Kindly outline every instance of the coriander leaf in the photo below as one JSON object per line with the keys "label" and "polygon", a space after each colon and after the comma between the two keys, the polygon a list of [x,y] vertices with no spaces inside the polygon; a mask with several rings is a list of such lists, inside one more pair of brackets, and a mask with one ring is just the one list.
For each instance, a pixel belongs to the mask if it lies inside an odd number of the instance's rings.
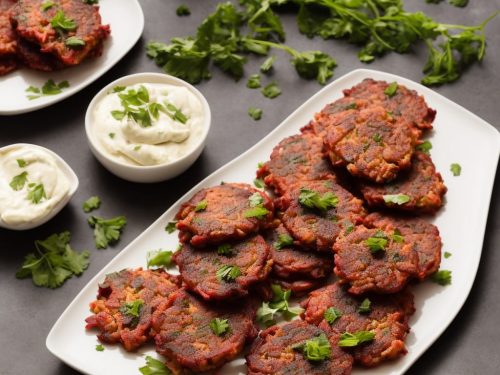
{"label": "coriander leaf", "polygon": [[457,7],[466,7],[468,3],[468,0],[448,0],[449,4],[450,4]]}
{"label": "coriander leaf", "polygon": [[167,224],[165,228],[165,231],[170,234],[176,231],[177,229],[176,227],[177,221],[172,221]]}
{"label": "coriander leaf", "polygon": [[112,139],[114,139],[115,135],[115,133],[109,133],[108,136]]}
{"label": "coriander leaf", "polygon": [[177,121],[183,124],[186,124],[189,119],[182,111],[172,104],[170,103],[165,102],[165,107],[159,107],[161,111],[165,113],[175,121]]}
{"label": "coriander leaf", "polygon": [[279,234],[278,237],[277,241],[274,242],[273,245],[277,250],[280,250],[286,247],[293,245],[293,239],[290,235],[286,234]]}
{"label": "coriander leaf", "polygon": [[264,96],[271,99],[275,98],[281,94],[281,90],[278,86],[276,82],[271,82],[262,89],[261,91]]}
{"label": "coriander leaf", "polygon": [[367,298],[366,297],[358,307],[357,311],[360,313],[369,313],[371,310],[371,301]]}
{"label": "coriander leaf", "polygon": [[138,299],[131,302],[127,302],[121,305],[119,311],[124,315],[137,318],[140,316],[140,313],[144,304],[144,302],[142,299]]}
{"label": "coriander leaf", "polygon": [[208,203],[206,200],[202,200],[198,202],[195,207],[194,210],[196,212],[204,211],[207,207]]}
{"label": "coriander leaf", "polygon": [[388,86],[384,91],[385,95],[386,95],[391,98],[395,95],[398,89],[398,85],[397,82],[392,82],[392,83],[388,85]]}
{"label": "coriander leaf", "polygon": [[276,60],[276,55],[275,57],[274,55],[269,57],[261,64],[260,69],[260,71],[263,73],[268,73],[273,67],[273,65]]}
{"label": "coriander leaf", "polygon": [[272,308],[268,302],[263,302],[261,306],[257,311],[257,320],[267,326],[274,324],[274,316],[279,310],[279,308]]}
{"label": "coriander leaf", "polygon": [[18,175],[14,176],[9,185],[13,190],[18,191],[24,188],[25,185],[27,181],[28,172],[25,171]]}
{"label": "coriander leaf", "polygon": [[256,192],[252,194],[248,199],[250,207],[255,207],[259,206],[263,204],[264,200],[261,194],[257,192]]}
{"label": "coriander leaf", "polygon": [[324,316],[325,320],[331,325],[339,318],[343,315],[340,311],[332,307],[330,307],[325,311]]}
{"label": "coriander leaf", "polygon": [[273,293],[273,297],[271,302],[263,302],[261,306],[257,312],[257,320],[262,323],[268,326],[275,324],[274,317],[276,313],[281,312],[283,316],[286,320],[289,320],[302,312],[302,308],[290,308],[288,302],[291,295],[291,290],[283,290],[280,286],[276,284],[272,284],[271,287]]}
{"label": "coriander leaf", "polygon": [[228,319],[224,319],[214,318],[210,323],[210,327],[214,334],[218,336],[222,336],[225,333],[230,329],[228,322]]}
{"label": "coriander leaf", "polygon": [[147,261],[147,269],[155,267],[159,268],[163,267],[167,268],[171,266],[173,252],[171,251],[166,251],[159,250],[155,251],[152,251],[148,252]]}
{"label": "coriander leaf", "polygon": [[401,232],[397,229],[395,229],[393,235],[391,237],[394,242],[398,243],[402,243],[404,242],[404,238],[401,234]]}
{"label": "coriander leaf", "polygon": [[126,224],[126,218],[123,216],[119,216],[109,219],[105,219],[100,217],[94,216],[90,216],[88,220],[89,225],[94,229],[94,238],[97,249],[104,249],[108,247],[108,245],[114,243],[119,240],[121,232]]}
{"label": "coriander leaf", "polygon": [[432,149],[432,145],[430,141],[427,140],[422,143],[416,146],[416,148],[417,150],[422,152],[426,154],[429,154],[431,149]]}
{"label": "coriander leaf", "polygon": [[444,258],[447,259],[451,257],[452,255],[450,252],[446,251],[444,253]]}
{"label": "coriander leaf", "polygon": [[244,217],[247,218],[256,218],[260,220],[264,218],[265,216],[269,214],[269,212],[266,208],[258,206],[250,209],[247,209],[244,213]]}
{"label": "coriander leaf", "polygon": [[79,48],[85,46],[86,42],[82,39],[74,36],[71,36],[65,40],[65,45],[72,48]]}
{"label": "coriander leaf", "polygon": [[294,56],[292,60],[292,65],[294,65],[297,72],[301,77],[309,79],[316,79],[320,84],[324,85],[328,79],[332,77],[334,68],[337,66],[336,61],[326,54],[320,51],[304,51],[306,52],[299,53]]}
{"label": "coriander leaf", "polygon": [[91,5],[96,4],[98,4],[99,0],[83,0],[84,3],[87,4]]}
{"label": "coriander leaf", "polygon": [[432,281],[442,286],[450,285],[452,281],[452,271],[448,270],[439,270],[432,275],[431,278]]}
{"label": "coriander leaf", "polygon": [[450,165],[450,171],[452,172],[453,176],[460,176],[461,172],[461,166],[459,164],[455,163],[454,163]]}
{"label": "coriander leaf", "polygon": [[383,195],[384,202],[386,203],[390,203],[400,205],[402,205],[410,201],[410,197],[408,195],[402,194],[385,194],[387,195]]}
{"label": "coriander leaf", "polygon": [[31,92],[37,95],[28,95],[28,99],[32,100],[37,99],[43,96],[56,95],[62,92],[62,90],[69,87],[69,81],[63,81],[57,84],[50,78],[41,88],[42,89],[31,86],[26,89],[26,92]]}
{"label": "coriander leaf", "polygon": [[254,74],[250,76],[247,82],[247,87],[253,89],[260,88],[261,86],[260,75],[258,74]]}
{"label": "coriander leaf", "polygon": [[44,1],[40,6],[40,10],[44,12],[53,7],[56,4],[52,1]]}
{"label": "coriander leaf", "polygon": [[319,336],[315,337],[304,342],[292,345],[292,349],[302,351],[304,358],[310,361],[314,362],[318,362],[322,361],[331,357],[331,346],[329,341],[325,334],[321,333]]}
{"label": "coriander leaf", "polygon": [[77,27],[77,26],[76,22],[72,19],[68,18],[62,10],[58,10],[54,17],[51,19],[50,23],[52,27],[53,28],[60,33],[63,33],[67,31],[74,31]]}
{"label": "coriander leaf", "polygon": [[341,335],[338,344],[339,347],[354,347],[359,345],[365,342],[373,341],[375,337],[375,333],[368,331],[364,331],[360,330],[362,331],[357,331],[353,333],[346,332]]}
{"label": "coriander leaf", "polygon": [[258,178],[257,178],[255,179],[254,180],[254,184],[257,188],[261,189],[265,187],[265,184],[263,180]]}
{"label": "coriander leaf", "polygon": [[38,204],[40,203],[42,199],[47,199],[47,198],[45,191],[44,186],[41,182],[40,184],[35,184],[31,187],[28,188],[28,193],[27,198],[34,204]]}
{"label": "coriander leaf", "polygon": [[184,16],[188,16],[192,13],[191,12],[188,6],[184,5],[180,5],[176,10],[176,12],[177,16],[181,17]]}
{"label": "coriander leaf", "polygon": [[233,250],[230,244],[222,244],[217,247],[217,254],[222,255],[229,256],[233,255]]}
{"label": "coriander leaf", "polygon": [[101,204],[101,201],[99,197],[97,196],[92,196],[83,203],[82,207],[85,213],[88,213],[94,210],[99,208]]}
{"label": "coriander leaf", "polygon": [[99,352],[101,352],[105,350],[104,346],[101,344],[97,345],[96,344],[95,350]]}
{"label": "coriander leaf", "polygon": [[262,116],[263,112],[262,109],[253,107],[249,107],[248,109],[248,113],[251,118],[256,121],[260,120]]}
{"label": "coriander leaf", "polygon": [[25,160],[21,159],[16,159],[16,161],[18,165],[20,168],[24,168],[27,164],[27,162]]}
{"label": "coriander leaf", "polygon": [[388,243],[388,239],[382,231],[378,231],[373,237],[370,237],[364,241],[364,243],[369,249],[372,254],[374,254],[380,251],[385,251]]}
{"label": "coriander leaf", "polygon": [[116,93],[124,91],[126,88],[126,86],[122,86],[118,85],[114,87],[113,88],[113,93]]}
{"label": "coriander leaf", "polygon": [[219,281],[223,281],[230,282],[234,280],[239,276],[241,275],[241,271],[240,271],[239,267],[231,265],[224,265],[216,272],[216,276]]}
{"label": "coriander leaf", "polygon": [[146,365],[138,369],[143,375],[172,375],[172,372],[168,369],[164,363],[158,360],[153,358],[150,356],[146,356]]}
{"label": "coriander leaf", "polygon": [[339,202],[339,198],[330,192],[326,192],[321,197],[318,192],[303,188],[300,191],[299,202],[302,206],[313,209],[317,209],[323,212],[336,207]]}

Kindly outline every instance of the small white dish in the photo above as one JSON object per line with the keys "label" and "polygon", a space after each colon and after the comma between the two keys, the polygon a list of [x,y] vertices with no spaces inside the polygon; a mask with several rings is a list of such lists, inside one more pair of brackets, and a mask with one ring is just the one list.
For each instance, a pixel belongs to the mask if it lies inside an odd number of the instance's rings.
{"label": "small white dish", "polygon": [[13,144],[0,148],[0,153],[13,149],[26,146],[35,148],[45,152],[52,156],[54,158],[57,165],[68,180],[69,184],[69,190],[65,197],[55,205],[49,213],[38,220],[20,225],[13,226],[6,223],[0,218],[0,227],[11,230],[15,230],[19,231],[32,229],[42,225],[50,220],[61,211],[72,198],[79,186],[79,181],[77,176],[70,166],[56,153],[44,147],[32,144],[20,143],[17,144]]}
{"label": "small white dish", "polygon": [[[111,35],[105,42],[102,56],[85,62],[78,66],[54,72],[42,72],[29,69],[20,69],[0,78],[0,92],[5,94],[0,102],[0,115],[15,115],[34,111],[54,104],[75,94],[92,83],[108,71],[130,51],[142,35],[144,27],[144,15],[138,0],[104,0],[99,2],[99,7],[103,25],[109,24],[111,28]],[[58,95],[45,96],[35,100],[28,100],[26,89],[30,86],[41,87],[48,79],[52,79],[57,83],[67,80],[71,86]]]}
{"label": "small white dish", "polygon": [[[211,114],[209,105],[203,94],[190,84],[182,80],[172,76],[160,73],[139,73],[126,76],[112,82],[102,89],[93,99],[88,106],[85,118],[85,128],[89,146],[94,155],[104,167],[117,176],[126,180],[134,182],[147,183],[159,182],[176,177],[190,167],[198,158],[204,148],[211,124]],[[197,144],[184,156],[172,162],[149,166],[143,166],[128,164],[112,158],[104,151],[93,130],[93,111],[102,98],[112,91],[115,86],[127,86],[145,83],[161,83],[185,87],[195,95],[201,102],[203,109],[204,117],[202,125],[203,131]]]}

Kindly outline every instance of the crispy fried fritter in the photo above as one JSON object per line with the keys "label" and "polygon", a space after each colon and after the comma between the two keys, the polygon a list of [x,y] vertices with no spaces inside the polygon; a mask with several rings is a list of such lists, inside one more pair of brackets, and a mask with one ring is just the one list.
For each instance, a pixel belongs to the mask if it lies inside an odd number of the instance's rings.
{"label": "crispy fried fritter", "polygon": [[0,0],[0,59],[6,58],[12,56],[16,54],[17,43],[16,36],[10,22],[10,10],[17,0]]}

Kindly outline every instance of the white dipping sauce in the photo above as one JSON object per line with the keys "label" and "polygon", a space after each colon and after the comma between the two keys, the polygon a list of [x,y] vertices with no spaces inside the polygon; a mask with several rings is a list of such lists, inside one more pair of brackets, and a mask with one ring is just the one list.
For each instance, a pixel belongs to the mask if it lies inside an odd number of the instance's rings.
{"label": "white dipping sauce", "polygon": [[[149,166],[174,162],[190,152],[198,144],[203,133],[202,125],[204,116],[202,104],[195,94],[184,87],[166,84],[156,84],[147,83],[128,86],[122,91],[109,93],[96,105],[93,114],[93,134],[98,141],[102,151],[110,158],[129,165]],[[158,118],[153,117],[150,110],[151,125],[145,125],[138,122],[131,116],[125,115],[122,119],[114,117],[112,111],[125,111],[120,95],[125,95],[132,90],[138,91],[141,87],[145,88],[149,95],[149,104],[154,103],[160,104],[166,110],[168,104],[182,113],[186,120],[184,124],[173,116],[175,111],[171,110],[158,112]],[[133,110],[139,108],[147,109],[148,105],[143,104],[138,106],[130,106]]]}
{"label": "white dipping sauce", "polygon": [[43,150],[29,146],[21,146],[0,152],[0,217],[3,222],[11,226],[37,222],[47,216],[58,203],[66,197],[70,189],[70,184],[66,176],[58,166],[53,156]]}

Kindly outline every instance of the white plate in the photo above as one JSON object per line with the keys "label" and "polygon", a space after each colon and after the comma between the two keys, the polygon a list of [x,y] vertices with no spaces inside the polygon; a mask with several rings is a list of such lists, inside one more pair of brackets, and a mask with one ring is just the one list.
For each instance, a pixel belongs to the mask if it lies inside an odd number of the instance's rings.
{"label": "white plate", "polygon": [[[141,6],[137,0],[100,0],[99,5],[103,25],[109,24],[111,28],[111,34],[105,42],[102,56],[82,63],[81,65],[56,72],[42,72],[24,68],[16,71],[0,78],[0,92],[9,94],[3,96],[0,102],[0,115],[12,115],[30,112],[52,105],[78,92],[99,78],[117,63],[135,44],[142,34],[144,27],[144,17]],[[57,83],[67,80],[70,84],[70,88],[64,89],[59,95],[47,96],[33,100],[29,100],[25,91],[29,86],[41,87],[48,79],[52,79]]]}
{"label": "white plate", "polygon": [[[365,78],[399,82],[423,95],[430,106],[437,110],[435,129],[430,138],[433,145],[431,154],[449,189],[446,204],[434,221],[440,230],[445,250],[454,254],[448,259],[443,259],[442,268],[452,270],[453,274],[452,285],[444,287],[426,281],[415,288],[416,312],[410,321],[412,330],[407,340],[408,354],[399,359],[370,370],[354,369],[353,374],[401,374],[410,367],[441,334],[460,310],[470,291],[478,268],[495,174],[500,151],[500,135],[496,129],[470,112],[431,90],[407,79],[386,73],[365,69],[353,71],[328,85],[301,106],[270,134],[249,150],[205,179],[185,195],[143,233],[124,249],[90,281],[63,313],[48,335],[46,345],[52,353],[71,366],[87,374],[138,374],[138,368],[145,364],[144,353],[156,356],[152,347],[145,348],[136,354],[127,353],[118,346],[107,345],[104,352],[95,351],[97,340],[94,332],[85,332],[84,320],[89,314],[88,305],[95,297],[99,282],[103,280],[106,274],[129,267],[146,266],[146,252],[160,248],[175,249],[178,242],[177,233],[169,235],[164,230],[166,224],[172,220],[181,203],[190,197],[199,189],[218,184],[222,181],[252,183],[258,162],[267,160],[273,147],[285,137],[294,134],[328,103],[342,96],[342,89],[351,87]],[[221,374],[232,374],[246,373],[243,359],[239,359],[225,366]],[[462,175],[454,178],[449,170],[451,163],[459,163],[462,167]]]}

